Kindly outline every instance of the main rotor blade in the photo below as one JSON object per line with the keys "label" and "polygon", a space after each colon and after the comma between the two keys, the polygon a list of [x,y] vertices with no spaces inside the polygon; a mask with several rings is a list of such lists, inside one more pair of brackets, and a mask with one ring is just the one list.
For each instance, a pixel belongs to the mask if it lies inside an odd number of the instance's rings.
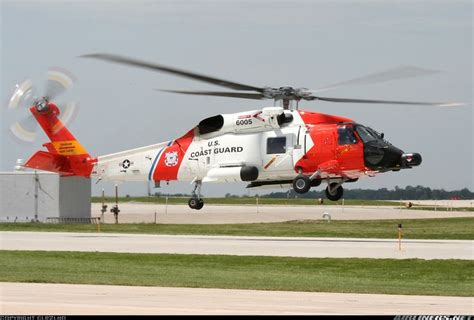
{"label": "main rotor blade", "polygon": [[263,94],[257,93],[234,92],[230,92],[208,91],[190,91],[178,90],[174,90],[154,89],[156,90],[164,92],[176,93],[180,94],[193,95],[214,96],[227,97],[235,98],[254,99],[258,100],[263,99],[265,98]]}
{"label": "main rotor blade", "polygon": [[426,69],[413,66],[401,66],[398,67],[379,72],[374,73],[364,76],[359,77],[345,81],[326,86],[312,91],[315,92],[328,90],[347,86],[351,86],[373,84],[396,80],[429,75],[441,72],[437,70]]}
{"label": "main rotor blade", "polygon": [[158,71],[169,73],[179,76],[196,80],[201,81],[235,90],[252,91],[263,92],[263,88],[256,87],[238,83],[216,78],[191,72],[157,64],[117,55],[97,53],[98,54],[91,54],[83,55],[80,57],[92,58],[122,64]]}
{"label": "main rotor blade", "polygon": [[318,100],[331,102],[350,103],[356,103],[379,104],[385,104],[408,105],[424,105],[431,106],[448,107],[461,106],[465,103],[447,102],[423,102],[403,101],[381,100],[356,99],[346,98],[342,98],[320,97],[312,96],[313,100]]}

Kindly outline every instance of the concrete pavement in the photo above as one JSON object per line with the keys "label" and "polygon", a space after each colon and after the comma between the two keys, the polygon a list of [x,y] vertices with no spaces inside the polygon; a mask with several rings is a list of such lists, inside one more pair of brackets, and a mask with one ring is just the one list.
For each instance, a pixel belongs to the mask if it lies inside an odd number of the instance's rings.
{"label": "concrete pavement", "polygon": [[435,315],[440,314],[473,314],[474,299],[470,297],[416,296],[370,294],[294,292],[189,288],[175,288],[97,285],[46,284],[36,283],[0,283],[0,314],[17,315],[81,315],[104,314],[124,315],[145,314],[204,314],[208,315],[223,314],[270,314],[274,315],[295,314],[356,314],[363,315],[374,314],[378,315],[411,314]]}
{"label": "concrete pavement", "polygon": [[[410,210],[399,207],[375,206],[355,206],[351,207],[334,205],[330,206],[322,206],[316,205],[312,206],[254,205],[211,205],[205,204],[204,208],[198,211],[190,209],[187,205],[163,205],[139,203],[120,203],[119,207],[121,211],[118,218],[120,223],[154,223],[156,211],[156,223],[175,224],[217,224],[281,222],[293,220],[323,220],[323,213],[327,212],[331,214],[331,219],[338,220],[368,220],[446,218],[453,217],[474,217],[474,212],[451,211],[441,210],[436,211],[424,210]],[[92,216],[97,217],[101,216],[99,203],[93,203],[92,208]],[[114,216],[108,211],[104,216],[105,223],[114,223]]]}
{"label": "concrete pavement", "polygon": [[398,251],[398,241],[389,239],[326,238],[266,237],[232,236],[170,235],[131,234],[109,233],[41,232],[5,232],[0,232],[0,249],[5,250],[81,251],[152,253],[203,254],[214,254],[256,256],[328,257],[343,258],[379,258],[402,259],[416,258],[423,259],[455,259],[474,260],[474,241],[462,240],[403,240],[402,245],[402,250]]}

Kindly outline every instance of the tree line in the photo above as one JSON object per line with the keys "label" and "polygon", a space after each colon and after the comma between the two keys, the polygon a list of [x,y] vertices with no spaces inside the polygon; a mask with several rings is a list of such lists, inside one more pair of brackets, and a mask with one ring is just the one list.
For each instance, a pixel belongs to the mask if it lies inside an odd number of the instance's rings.
{"label": "tree line", "polygon": [[[374,189],[344,189],[344,199],[377,200],[441,200],[460,199],[467,200],[474,199],[474,193],[467,188],[451,191],[447,191],[443,189],[433,189],[419,185],[417,186],[408,186],[404,188],[396,187],[390,190],[386,188]],[[257,194],[258,197],[265,198],[326,198],[324,190],[319,191],[311,191],[305,194],[297,194],[291,189],[286,191],[274,192],[263,194]],[[158,197],[164,196],[183,197],[191,196],[189,193],[166,194],[158,192],[156,192],[152,195]],[[243,195],[241,196],[228,193],[224,196],[227,198],[233,197],[233,198],[256,197],[254,196]]]}
{"label": "tree line", "polygon": [[[431,189],[431,188],[418,185],[419,186],[408,186],[404,188],[401,188],[397,186],[393,189],[381,188],[376,190],[372,189],[344,189],[344,199],[381,200],[437,200],[460,199],[468,200],[469,199],[474,199],[474,193],[467,188],[451,191],[447,191],[443,189]],[[292,190],[282,192],[273,192],[259,196],[261,197],[270,198],[325,198],[325,194],[324,190],[318,191],[314,190],[304,194],[297,194]]]}

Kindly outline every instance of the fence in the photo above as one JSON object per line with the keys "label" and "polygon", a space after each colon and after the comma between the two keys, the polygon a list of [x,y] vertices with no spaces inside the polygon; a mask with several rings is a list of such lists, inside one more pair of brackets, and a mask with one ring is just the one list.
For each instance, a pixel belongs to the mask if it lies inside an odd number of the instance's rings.
{"label": "fence", "polygon": [[47,217],[45,223],[54,224],[100,224],[100,218],[96,217],[87,218],[83,218],[57,217]]}

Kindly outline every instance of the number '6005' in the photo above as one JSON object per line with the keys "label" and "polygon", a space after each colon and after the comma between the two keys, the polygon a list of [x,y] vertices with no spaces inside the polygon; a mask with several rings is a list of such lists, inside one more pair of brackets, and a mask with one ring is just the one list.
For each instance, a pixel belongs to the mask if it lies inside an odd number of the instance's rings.
{"label": "number '6005'", "polygon": [[240,119],[242,120],[237,120],[236,123],[236,125],[248,125],[252,124],[252,119]]}

